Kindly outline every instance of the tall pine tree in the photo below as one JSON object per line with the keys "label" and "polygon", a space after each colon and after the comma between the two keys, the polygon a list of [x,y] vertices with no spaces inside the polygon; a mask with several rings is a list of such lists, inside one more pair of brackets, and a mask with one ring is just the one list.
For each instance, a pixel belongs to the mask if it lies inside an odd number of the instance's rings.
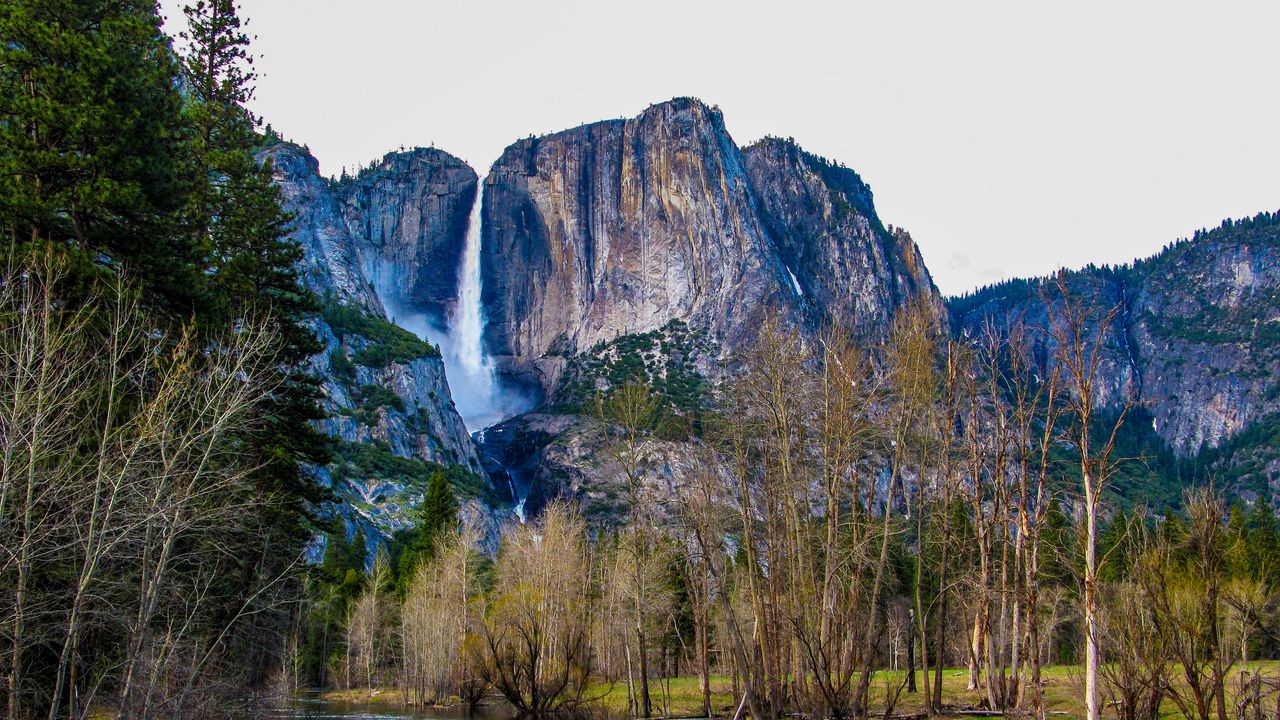
{"label": "tall pine tree", "polygon": [[197,312],[203,286],[201,249],[179,230],[181,214],[192,188],[182,166],[189,130],[182,116],[183,99],[175,83],[178,68],[152,3],[123,0],[1,0],[0,5],[0,231],[6,244],[57,243],[114,272],[128,271],[145,290],[149,307],[183,319]]}
{"label": "tall pine tree", "polygon": [[303,250],[288,236],[289,216],[282,210],[280,190],[272,182],[272,167],[258,163],[253,154],[260,143],[257,120],[245,105],[253,98],[255,76],[246,35],[234,0],[201,0],[184,8],[189,28],[184,33],[183,75],[188,97],[186,116],[193,132],[190,150],[194,191],[190,197],[186,219],[193,243],[207,249],[213,308],[206,320],[215,327],[250,313],[267,314],[280,338],[279,359],[283,377],[280,391],[270,399],[269,421],[251,441],[263,464],[262,480],[265,489],[285,492],[301,501],[316,502],[325,496],[301,470],[306,465],[328,462],[328,441],[311,423],[324,416],[318,405],[318,381],[302,368],[307,358],[323,349],[305,322],[319,307],[313,295],[304,290],[296,267]]}

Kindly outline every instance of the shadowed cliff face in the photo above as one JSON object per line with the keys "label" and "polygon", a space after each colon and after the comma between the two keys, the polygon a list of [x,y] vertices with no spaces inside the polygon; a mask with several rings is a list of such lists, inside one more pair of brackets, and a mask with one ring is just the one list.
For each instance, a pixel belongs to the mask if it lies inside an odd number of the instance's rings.
{"label": "shadowed cliff face", "polygon": [[327,181],[319,175],[318,161],[304,149],[292,144],[282,143],[267,149],[259,155],[259,162],[271,161],[276,183],[281,189],[283,205],[294,217],[291,226],[291,235],[303,249],[301,267],[304,284],[320,296],[330,295],[339,301],[364,307],[376,307],[379,300],[362,273],[361,253],[347,229],[337,201]]}
{"label": "shadowed cliff face", "polygon": [[742,151],[766,226],[782,259],[819,322],[840,324],[874,338],[883,338],[899,308],[918,298],[934,306],[939,318],[944,312],[930,276],[910,235],[901,229],[885,229],[876,215],[870,189],[853,170],[831,164],[804,151],[790,141],[768,137]]}
{"label": "shadowed cliff face", "polygon": [[763,143],[759,151],[740,151],[726,131],[719,111],[688,98],[653,106],[634,119],[603,122],[513,144],[493,166],[484,195],[484,302],[489,321],[485,342],[505,371],[523,376],[547,391],[554,388],[567,356],[621,335],[654,331],[674,318],[710,334],[728,356],[742,349],[767,312],[791,322],[837,318],[859,326],[882,328],[907,298],[922,290],[937,297],[910,238],[899,241],[883,229],[871,206],[870,192],[851,172],[826,166],[827,176],[816,173],[798,150],[772,152],[777,143]]}
{"label": "shadowed cliff face", "polygon": [[444,329],[457,296],[457,273],[466,237],[468,219],[477,188],[476,172],[460,159],[434,148],[388,154],[353,180],[341,182],[338,193],[342,215],[354,243],[360,248],[366,276],[381,288],[394,294],[398,304],[422,312],[437,329]]}

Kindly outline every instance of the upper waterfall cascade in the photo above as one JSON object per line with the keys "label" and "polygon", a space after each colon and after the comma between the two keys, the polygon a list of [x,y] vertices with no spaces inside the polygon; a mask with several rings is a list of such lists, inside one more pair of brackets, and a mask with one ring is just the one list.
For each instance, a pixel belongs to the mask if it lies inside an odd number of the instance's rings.
{"label": "upper waterfall cascade", "polygon": [[454,404],[469,431],[473,433],[527,409],[529,402],[518,392],[504,390],[498,381],[492,359],[485,354],[483,347],[485,319],[482,303],[481,249],[482,237],[483,180],[479,180],[467,228],[463,252],[457,269],[457,298],[446,320],[447,326],[443,331],[423,313],[415,309],[404,297],[403,281],[394,265],[384,260],[366,268],[389,320],[440,347]]}

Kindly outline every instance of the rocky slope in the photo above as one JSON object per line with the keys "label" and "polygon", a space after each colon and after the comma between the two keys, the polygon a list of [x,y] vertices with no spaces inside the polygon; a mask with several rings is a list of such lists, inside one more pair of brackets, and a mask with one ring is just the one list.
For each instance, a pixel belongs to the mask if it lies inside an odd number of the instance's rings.
{"label": "rocky slope", "polygon": [[[446,471],[463,502],[463,514],[484,529],[488,545],[496,544],[498,527],[510,514],[488,482],[472,440],[455,409],[438,348],[390,322],[374,280],[392,297],[421,302],[421,312],[442,311],[448,301],[437,301],[451,292],[438,278],[453,278],[469,205],[476,186],[475,173],[453,157],[429,149],[390,157],[360,177],[335,184],[319,176],[317,161],[303,148],[283,142],[263,152],[260,159],[271,162],[288,211],[293,214],[292,235],[304,249],[303,274],[306,284],[324,300],[315,328],[326,349],[313,358],[313,369],[323,380],[324,405],[330,416],[322,426],[337,442],[335,463],[320,471],[342,502],[337,511],[351,534],[362,529],[371,546],[412,522],[411,514],[432,471]],[[375,272],[389,268],[380,278]]]}
{"label": "rocky slope", "polygon": [[[1108,341],[1108,352],[1102,373],[1105,382],[1098,399],[1111,406],[1130,396],[1140,401],[1154,433],[1182,459],[1217,455],[1209,451],[1250,432],[1262,439],[1248,448],[1233,448],[1236,489],[1280,491],[1280,448],[1269,447],[1270,435],[1253,429],[1260,424],[1274,425],[1280,417],[1280,281],[1280,217],[1265,213],[1252,219],[1233,222],[1174,244],[1150,258],[1119,268],[1090,268],[1065,275],[1074,293],[1092,300],[1098,309],[1119,307]],[[1046,278],[1006,282],[950,301],[951,314],[959,330],[976,334],[987,321],[1002,325],[1017,317],[1031,326],[1044,326]]]}
{"label": "rocky slope", "polygon": [[874,208],[871,190],[855,172],[804,151],[790,139],[766,138],[744,149],[743,155],[765,224],[797,291],[804,297],[815,321],[840,324],[874,337],[882,337],[900,307],[919,298],[934,305],[941,318],[940,302],[915,243],[903,228],[885,229]]}

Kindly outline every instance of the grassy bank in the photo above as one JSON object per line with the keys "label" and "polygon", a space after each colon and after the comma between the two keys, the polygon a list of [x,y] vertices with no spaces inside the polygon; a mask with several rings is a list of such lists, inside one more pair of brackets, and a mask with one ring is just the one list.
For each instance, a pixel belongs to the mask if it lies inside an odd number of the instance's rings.
{"label": "grassy bank", "polygon": [[[1068,719],[1084,717],[1082,669],[1077,666],[1055,666],[1042,669],[1044,701],[1047,711],[1057,717]],[[650,689],[654,717],[688,718],[701,716],[702,700],[699,680],[694,676],[651,681]],[[967,670],[950,668],[943,675],[943,703],[951,710],[975,709],[982,704],[981,692],[966,690]],[[324,693],[325,699],[348,704],[386,707],[400,704],[404,696],[396,689],[354,689]],[[628,694],[625,682],[607,683],[593,683],[588,693],[608,716],[625,717],[628,712]],[[881,671],[873,675],[871,693],[873,716],[883,714],[887,697],[906,684],[905,672]],[[1273,680],[1280,681],[1280,661],[1265,661],[1236,666],[1227,681],[1228,712],[1234,709],[1241,671],[1261,672]],[[731,717],[738,705],[729,676],[713,676],[711,681],[712,707],[717,716]],[[918,693],[900,692],[894,708],[894,715],[907,715],[923,711],[923,675],[917,672]],[[1161,711],[1161,719],[1182,717],[1173,701],[1166,700]],[[1274,693],[1265,703],[1268,708],[1275,708],[1276,699]],[[1170,674],[1174,684],[1181,684],[1180,672]]]}

